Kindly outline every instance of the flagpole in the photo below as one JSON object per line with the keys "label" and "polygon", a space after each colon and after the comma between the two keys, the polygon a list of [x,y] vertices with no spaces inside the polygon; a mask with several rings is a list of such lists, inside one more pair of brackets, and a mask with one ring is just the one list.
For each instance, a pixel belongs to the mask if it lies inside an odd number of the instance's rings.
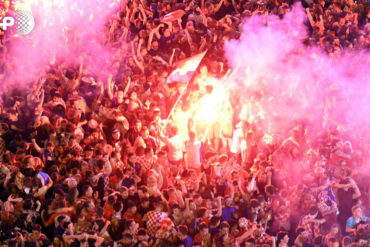
{"label": "flagpole", "polygon": [[166,125],[168,121],[172,115],[174,111],[174,110],[182,97],[184,94],[184,93],[186,90],[190,80],[188,80],[184,88],[177,99],[173,107],[172,107],[170,112],[167,118],[166,119]]}
{"label": "flagpole", "polygon": [[165,129],[168,123],[168,121],[171,117],[177,105],[183,96],[186,91],[187,88],[190,82],[193,81],[196,75],[196,72],[201,64],[204,58],[207,54],[209,50],[207,50],[204,54],[204,55],[202,59],[199,63],[197,67],[191,77],[186,83],[185,87],[184,88],[177,99],[168,116],[167,117],[161,132]]}

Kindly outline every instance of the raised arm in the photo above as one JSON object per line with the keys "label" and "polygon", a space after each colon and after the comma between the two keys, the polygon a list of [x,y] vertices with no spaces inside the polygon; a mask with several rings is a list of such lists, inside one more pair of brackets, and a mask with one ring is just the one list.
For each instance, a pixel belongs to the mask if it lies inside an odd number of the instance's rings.
{"label": "raised arm", "polygon": [[114,96],[113,89],[113,74],[109,74],[107,87],[108,95],[109,99],[112,100]]}
{"label": "raised arm", "polygon": [[139,8],[141,15],[142,13],[143,21],[143,25],[145,25],[147,21],[147,16],[144,10],[144,9],[143,5],[140,5]]}
{"label": "raised arm", "polygon": [[168,64],[163,58],[158,55],[159,56],[154,56],[153,59],[158,61],[165,65],[169,65]]}
{"label": "raised arm", "polygon": [[173,64],[173,60],[176,52],[176,48],[173,48],[171,56],[169,62],[169,66],[172,66]]}
{"label": "raised arm", "polygon": [[218,207],[217,214],[215,216],[221,217],[222,215],[222,198],[220,195],[218,198],[217,196]]}
{"label": "raised arm", "polygon": [[107,220],[104,226],[99,233],[99,236],[102,237],[103,237],[107,230],[110,224],[110,222],[111,221]]}
{"label": "raised arm", "polygon": [[130,88],[131,82],[131,77],[128,77],[128,80],[123,93],[124,95],[125,96],[126,96]]}
{"label": "raised arm", "polygon": [[131,14],[130,21],[131,22],[133,22],[135,19],[135,15],[137,12],[138,11],[137,8],[135,1],[134,2],[133,6],[134,4],[134,8]]}
{"label": "raised arm", "polygon": [[232,4],[235,10],[235,11],[239,13],[239,9],[235,1],[236,0],[232,0]]}
{"label": "raised arm", "polygon": [[[43,106],[44,102],[45,95],[44,90],[43,88],[40,93],[40,95],[38,101],[39,101],[36,107],[35,106],[35,117],[41,117],[42,114],[44,110]],[[36,115],[36,113],[37,113],[39,114]]]}
{"label": "raised arm", "polygon": [[207,18],[200,7],[199,6],[196,10],[199,12],[202,18],[203,22],[204,25],[207,26]]}
{"label": "raised arm", "polygon": [[164,182],[163,177],[163,173],[162,170],[159,174],[158,183],[158,189],[160,190],[161,189],[163,185],[163,180]]}
{"label": "raised arm", "polygon": [[352,199],[356,199],[360,197],[361,197],[361,193],[355,181],[351,178],[350,181],[352,187],[355,193],[352,195]]}
{"label": "raised arm", "polygon": [[218,12],[222,6],[224,0],[220,0],[214,11],[214,13]]}
{"label": "raised arm", "polygon": [[252,228],[247,231],[240,236],[236,238],[237,245],[238,244],[239,244],[243,243],[246,239],[250,237],[256,229],[256,227],[254,223],[252,227]]}
{"label": "raised arm", "polygon": [[143,43],[143,39],[139,38],[137,50],[136,54],[137,58],[140,58],[138,59],[143,60],[143,58],[141,54],[141,48]]}
{"label": "raised arm", "polygon": [[38,190],[34,195],[35,197],[39,197],[45,195],[49,189],[53,186],[53,182],[49,177],[49,182],[48,184],[44,186],[39,189]]}
{"label": "raised arm", "polygon": [[187,29],[184,29],[184,32],[185,34],[189,45],[192,45],[192,40],[190,35]]}
{"label": "raised arm", "polygon": [[182,192],[178,190],[176,190],[176,195],[178,199],[179,205],[182,209],[183,208],[185,207],[185,203],[182,195]]}
{"label": "raised arm", "polygon": [[190,203],[189,202],[190,198],[185,198],[185,215],[189,216],[190,214]]}
{"label": "raised arm", "polygon": [[135,55],[134,54],[133,59],[134,61],[140,70],[143,72],[145,71],[144,66],[140,61],[139,62]]}
{"label": "raised arm", "polygon": [[126,11],[125,22],[126,28],[129,28],[130,24],[130,11],[128,7],[126,5]]}
{"label": "raised arm", "polygon": [[201,44],[199,50],[200,51],[204,51],[206,47],[207,43],[207,41],[205,37],[202,37],[201,40]]}
{"label": "raised arm", "polygon": [[305,10],[306,10],[307,16],[310,23],[311,27],[314,27],[315,26],[315,22],[314,22],[310,11],[307,7]]}
{"label": "raised arm", "polygon": [[109,156],[107,154],[106,156],[106,162],[104,167],[104,171],[103,172],[105,176],[110,176],[110,175],[112,172],[112,168],[111,164],[109,160]]}
{"label": "raised arm", "polygon": [[83,71],[83,56],[81,56],[80,60],[80,64],[79,71],[77,76],[74,80],[74,83],[72,87],[71,91],[74,91],[80,84],[81,79]]}
{"label": "raised arm", "polygon": [[147,44],[147,50],[149,51],[151,50],[151,46],[154,34],[155,34],[156,30],[154,29],[150,32]]}
{"label": "raised arm", "polygon": [[32,139],[32,143],[37,152],[43,154],[44,152],[44,151],[37,143],[35,139]]}
{"label": "raised arm", "polygon": [[104,82],[103,84],[100,80],[99,84],[100,86],[100,91],[99,96],[97,100],[98,104],[99,103],[102,101],[104,94]]}
{"label": "raised arm", "polygon": [[199,191],[200,183],[201,180],[205,174],[203,171],[200,175],[199,173],[199,175],[196,182],[197,183],[195,189],[195,191]]}

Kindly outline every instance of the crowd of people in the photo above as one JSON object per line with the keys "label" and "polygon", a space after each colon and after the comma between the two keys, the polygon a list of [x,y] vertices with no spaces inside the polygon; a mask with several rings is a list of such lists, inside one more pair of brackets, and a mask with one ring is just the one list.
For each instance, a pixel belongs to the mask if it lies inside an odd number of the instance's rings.
{"label": "crowd of people", "polygon": [[[253,122],[240,119],[238,110],[234,110],[227,126],[210,137],[206,131],[200,132],[194,121],[189,121],[186,137],[173,123],[165,121],[181,92],[180,87],[167,85],[166,78],[177,62],[209,49],[204,61],[207,73],[213,77],[222,77],[228,70],[222,47],[226,40],[239,38],[243,19],[259,15],[277,14],[281,19],[291,10],[294,0],[256,0],[146,1],[131,0],[110,17],[102,33],[101,43],[115,51],[113,68],[106,83],[95,75],[83,64],[87,57],[81,56],[72,64],[57,59],[49,64],[43,73],[24,92],[16,87],[3,87],[0,102],[0,241],[3,246],[185,246],[219,247],[224,246],[298,246],[358,247],[370,245],[369,213],[370,197],[369,177],[366,173],[366,148],[333,128],[324,129],[314,135],[305,122],[298,122],[285,137],[266,142],[266,138],[274,138],[261,127],[261,119],[255,118]],[[305,45],[316,45],[333,55],[356,49],[369,49],[369,8],[365,0],[306,1],[301,3],[306,10],[308,35],[304,41]],[[0,32],[1,42],[0,79],[4,85],[8,79],[7,47],[11,41]],[[2,15],[12,8],[10,0],[0,3]],[[179,18],[169,19],[164,15],[183,12]]]}

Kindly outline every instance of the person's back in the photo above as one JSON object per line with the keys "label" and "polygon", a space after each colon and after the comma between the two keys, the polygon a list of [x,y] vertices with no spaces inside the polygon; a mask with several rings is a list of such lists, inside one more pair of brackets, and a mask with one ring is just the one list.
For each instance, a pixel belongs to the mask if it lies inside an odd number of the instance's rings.
{"label": "person's back", "polygon": [[176,134],[172,136],[173,137],[167,139],[167,143],[166,144],[168,148],[168,160],[172,163],[176,163],[182,161],[183,157],[183,144],[184,144],[182,136],[181,136],[176,133]]}
{"label": "person's back", "polygon": [[201,169],[201,141],[195,139],[195,134],[194,132],[190,132],[189,134],[190,140],[186,143],[185,147],[186,155],[186,160],[188,169],[193,169],[197,171],[200,171]]}

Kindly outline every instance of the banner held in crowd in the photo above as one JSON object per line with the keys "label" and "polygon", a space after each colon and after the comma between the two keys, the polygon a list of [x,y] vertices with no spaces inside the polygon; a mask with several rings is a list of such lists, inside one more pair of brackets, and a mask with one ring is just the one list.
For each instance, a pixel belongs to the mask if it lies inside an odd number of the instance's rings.
{"label": "banner held in crowd", "polygon": [[166,81],[169,84],[176,82],[185,82],[189,81],[207,52],[208,51],[205,51],[192,57],[178,62],[178,63],[175,70],[169,75]]}
{"label": "banner held in crowd", "polygon": [[177,20],[181,18],[183,17],[181,16],[184,16],[186,12],[184,10],[180,9],[173,11],[164,16],[161,19],[162,22],[172,22]]}

